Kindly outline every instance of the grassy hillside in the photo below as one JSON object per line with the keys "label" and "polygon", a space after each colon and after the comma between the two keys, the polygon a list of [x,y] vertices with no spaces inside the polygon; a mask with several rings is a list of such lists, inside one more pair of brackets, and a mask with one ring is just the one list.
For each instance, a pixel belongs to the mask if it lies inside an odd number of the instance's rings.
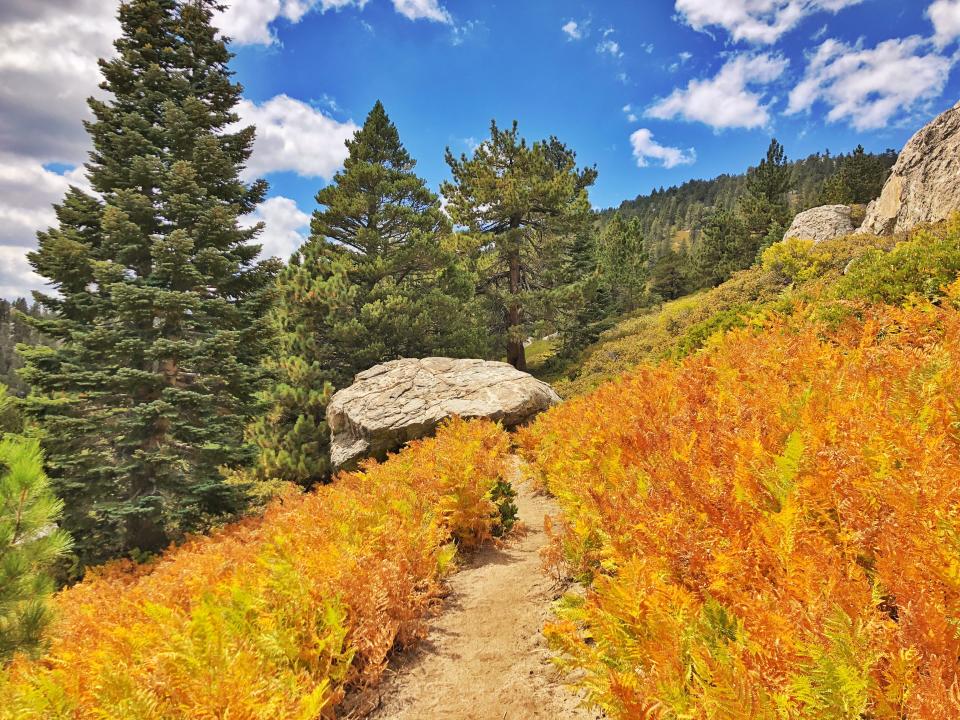
{"label": "grassy hillside", "polygon": [[[853,267],[860,258],[889,250],[902,238],[879,238],[868,236],[856,236],[813,245],[805,240],[779,244],[767,251],[761,264],[739,273],[715,289],[704,291],[622,318],[596,342],[573,361],[560,365],[541,360],[536,370],[553,383],[563,397],[573,397],[589,391],[642,362],[682,358],[703,346],[711,336],[735,326],[742,326],[771,309],[786,309],[798,301],[809,301],[834,291],[848,267]],[[937,232],[944,235],[948,229],[940,228]]]}
{"label": "grassy hillside", "polygon": [[[955,394],[960,372],[960,223],[918,232],[889,250],[888,242],[865,238],[818,246],[797,242],[773,247],[760,267],[717,289],[628,321],[593,350],[584,385],[623,367],[600,369],[601,357],[625,364],[644,357],[687,356],[680,362],[644,363],[615,381],[552,410],[524,433],[523,445],[533,477],[558,497],[565,513],[554,553],[589,590],[560,604],[557,621],[546,631],[563,667],[572,671],[592,701],[614,718],[933,718],[960,716],[955,682],[960,645],[960,584],[956,560],[960,530],[960,408]],[[709,334],[729,323],[742,326],[724,334]]]}

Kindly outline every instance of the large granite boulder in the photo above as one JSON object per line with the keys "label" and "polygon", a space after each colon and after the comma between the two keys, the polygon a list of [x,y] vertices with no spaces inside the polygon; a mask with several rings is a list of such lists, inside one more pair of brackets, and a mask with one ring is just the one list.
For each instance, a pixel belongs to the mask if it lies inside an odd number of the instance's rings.
{"label": "large granite boulder", "polygon": [[960,209],[960,103],[939,116],[913,136],[902,151],[882,192],[881,197],[868,206],[866,217],[860,232],[878,235],[890,235],[911,230],[917,225],[945,220]]}
{"label": "large granite boulder", "polygon": [[452,416],[467,418],[489,418],[510,427],[521,425],[561,400],[550,386],[502,362],[440,358],[392,360],[358,374],[353,385],[336,393],[328,404],[327,419],[331,432],[331,462],[336,469],[350,469],[366,456],[380,457],[411,440],[430,435],[441,421]]}
{"label": "large granite boulder", "polygon": [[830,205],[813,208],[800,213],[796,216],[791,226],[784,236],[784,240],[795,238],[820,242],[853,234],[856,230],[852,218],[852,211],[850,207],[845,205]]}

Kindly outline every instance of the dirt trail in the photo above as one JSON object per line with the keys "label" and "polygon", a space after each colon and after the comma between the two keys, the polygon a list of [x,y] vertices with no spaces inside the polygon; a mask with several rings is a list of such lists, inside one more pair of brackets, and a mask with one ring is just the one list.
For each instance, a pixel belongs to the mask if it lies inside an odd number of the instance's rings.
{"label": "dirt trail", "polygon": [[524,483],[515,482],[519,515],[528,530],[524,536],[507,543],[505,548],[488,547],[479,553],[449,581],[451,592],[440,613],[430,624],[428,637],[417,649],[396,659],[379,690],[379,707],[368,716],[372,720],[593,720],[602,716],[579,707],[580,699],[563,686],[549,662],[550,655],[540,631],[551,616],[551,604],[559,592],[542,570],[538,551],[548,542],[543,527],[543,516],[559,514],[552,499],[537,495]]}

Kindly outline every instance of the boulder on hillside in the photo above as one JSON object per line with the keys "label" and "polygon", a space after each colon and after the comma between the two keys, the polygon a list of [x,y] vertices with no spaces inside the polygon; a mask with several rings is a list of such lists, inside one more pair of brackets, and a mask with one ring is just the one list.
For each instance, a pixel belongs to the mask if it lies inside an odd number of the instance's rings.
{"label": "boulder on hillside", "polygon": [[960,103],[939,116],[913,136],[900,154],[880,197],[868,206],[866,218],[859,232],[877,235],[890,235],[911,230],[918,225],[945,220],[960,209]]}
{"label": "boulder on hillside", "polygon": [[448,417],[485,418],[501,422],[507,427],[522,425],[561,400],[550,386],[504,363],[469,359],[427,358],[396,360],[379,365],[357,375],[353,385],[336,393],[328,404],[327,419],[331,432],[331,461],[335,469],[351,469],[364,457],[381,457],[410,441],[432,434],[439,423]]}
{"label": "boulder on hillside", "polygon": [[813,208],[800,213],[796,216],[791,226],[784,236],[784,240],[795,238],[820,242],[853,234],[856,230],[852,218],[852,211],[850,207],[845,205],[830,205]]}

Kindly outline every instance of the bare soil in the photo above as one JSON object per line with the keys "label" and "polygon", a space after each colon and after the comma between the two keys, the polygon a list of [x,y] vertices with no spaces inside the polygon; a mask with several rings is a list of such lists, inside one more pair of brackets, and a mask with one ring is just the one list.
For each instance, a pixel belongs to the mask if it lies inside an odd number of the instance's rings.
{"label": "bare soil", "polygon": [[519,517],[528,530],[502,547],[485,547],[449,580],[450,592],[439,614],[431,621],[427,638],[414,651],[396,657],[377,693],[370,720],[558,720],[594,720],[603,716],[582,708],[580,698],[567,688],[550,663],[550,654],[540,630],[552,617],[551,604],[563,592],[542,569],[539,550],[547,544],[543,517],[560,513],[552,499],[534,493],[526,484],[515,482]]}

